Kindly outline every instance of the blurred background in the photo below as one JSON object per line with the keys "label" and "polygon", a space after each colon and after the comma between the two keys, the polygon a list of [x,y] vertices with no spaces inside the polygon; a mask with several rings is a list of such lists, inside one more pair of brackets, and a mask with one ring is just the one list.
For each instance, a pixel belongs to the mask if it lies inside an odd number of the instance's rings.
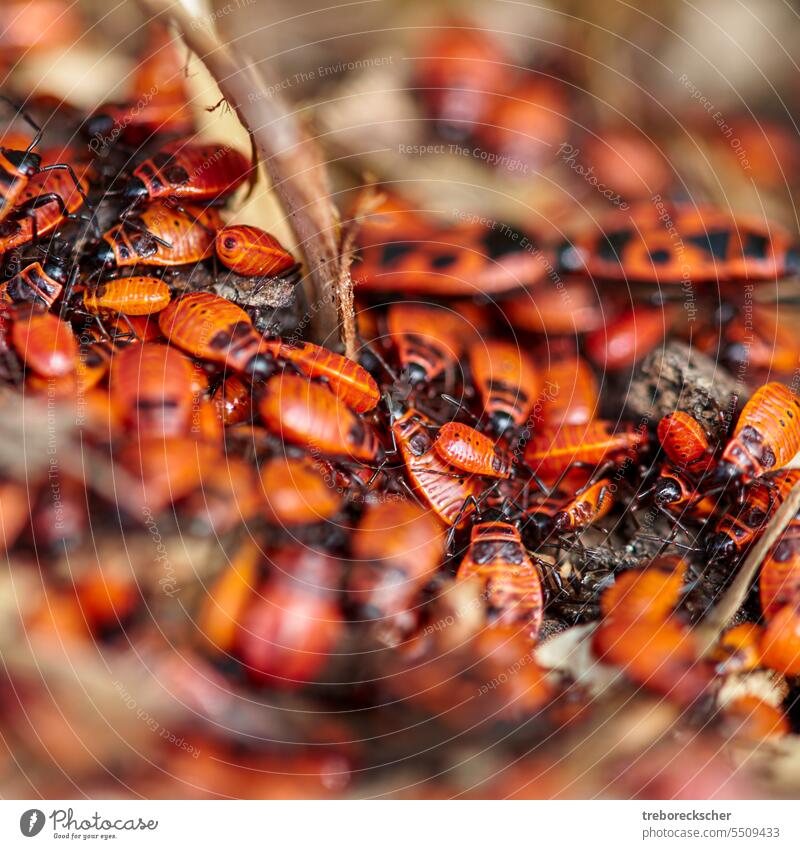
{"label": "blurred background", "polygon": [[[218,4],[186,3],[260,70],[267,91],[307,125],[323,152],[334,200],[345,218],[355,190],[373,181],[410,199],[417,211],[439,213],[449,222],[502,221],[551,240],[574,237],[610,213],[666,197],[772,220],[797,234],[800,151],[800,8],[780,0],[641,2],[444,2],[389,0],[316,4],[300,0],[221,0]],[[178,535],[164,541],[179,582],[195,582],[177,607],[161,595],[147,611],[160,630],[99,652],[60,643],[44,653],[18,640],[18,618],[39,601],[34,562],[0,577],[0,641],[20,688],[3,697],[0,794],[195,796],[494,796],[723,797],[800,794],[800,749],[793,734],[778,751],[765,744],[721,759],[717,742],[690,726],[673,738],[665,733],[675,716],[649,702],[615,724],[580,727],[576,704],[564,699],[545,725],[507,745],[483,748],[484,739],[505,742],[505,727],[453,742],[447,725],[410,738],[402,717],[391,716],[385,729],[369,709],[344,719],[320,709],[313,695],[258,693],[227,685],[225,671],[207,663],[192,628],[208,564],[221,557],[213,541]],[[97,0],[4,0],[0,9],[0,77],[4,91],[59,95],[87,110],[128,93],[145,43],[147,19],[134,1],[113,5]],[[216,106],[221,92],[196,57],[187,54],[187,77],[200,132],[247,149],[247,135],[231,112]],[[236,220],[257,222],[290,245],[293,238],[267,181],[236,212]],[[100,555],[128,576],[131,562],[150,563],[152,540],[141,528],[129,538],[125,556],[112,547]],[[589,659],[562,656],[581,647],[563,646],[548,660],[573,672]],[[497,706],[486,699],[477,714],[457,714],[456,729],[480,723]],[[452,104],[442,93],[455,79],[474,95]],[[400,683],[400,694],[426,690],[427,678]],[[454,598],[440,616],[446,617],[475,600]],[[32,741],[18,731],[22,716],[38,730]],[[387,748],[361,747],[360,728]],[[387,775],[380,770],[390,756],[405,764]],[[680,766],[688,757],[696,767],[688,781]],[[449,668],[455,678],[464,671],[457,656]],[[788,297],[782,319],[796,320]],[[778,287],[764,286],[761,293],[775,300]],[[548,740],[533,759],[521,756]],[[181,654],[166,650],[185,641]],[[790,354],[787,373],[798,363]]]}

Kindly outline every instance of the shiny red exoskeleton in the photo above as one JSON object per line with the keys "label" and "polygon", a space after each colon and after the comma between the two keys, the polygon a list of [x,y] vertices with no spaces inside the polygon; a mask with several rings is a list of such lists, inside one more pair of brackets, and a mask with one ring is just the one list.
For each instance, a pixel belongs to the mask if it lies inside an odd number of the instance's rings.
{"label": "shiny red exoskeleton", "polygon": [[578,494],[553,516],[553,529],[558,532],[575,531],[588,526],[608,515],[614,503],[614,498],[610,480],[603,479],[591,485]]}
{"label": "shiny red exoskeleton", "polygon": [[530,638],[536,640],[541,627],[544,605],[541,578],[522,541],[519,530],[512,524],[505,522],[482,522],[473,526],[469,546],[456,575],[459,581],[475,578],[484,581],[490,618],[499,624],[524,625]]}
{"label": "shiny red exoskeleton", "polygon": [[355,411],[361,413],[370,411],[375,407],[380,399],[380,392],[377,384],[370,374],[357,363],[350,359],[313,343],[300,340],[294,341],[274,337],[263,340],[263,350],[269,351],[274,357],[287,361],[308,377],[324,380],[338,398]]}
{"label": "shiny red exoskeleton", "polygon": [[482,401],[484,410],[494,431],[501,435],[511,428],[524,425],[536,401],[542,379],[529,355],[516,343],[490,339],[477,341],[469,350],[469,361],[473,380]]}
{"label": "shiny red exoskeleton", "polygon": [[781,383],[774,382],[763,385],[754,393],[741,412],[732,436],[724,448],[715,476],[718,481],[734,479],[747,483],[761,476],[768,471],[777,471],[788,464],[800,450],[800,398],[788,387]]}
{"label": "shiny red exoskeleton", "polygon": [[226,267],[243,276],[277,276],[294,267],[296,263],[292,254],[281,245],[276,238],[260,228],[250,225],[229,225],[220,230],[216,237],[215,246],[217,256]]}
{"label": "shiny red exoskeleton", "polygon": [[138,164],[124,190],[124,196],[130,200],[141,201],[172,197],[198,203],[202,201],[220,200],[234,192],[246,179],[250,169],[250,162],[240,153],[225,143],[189,142],[178,140],[167,144],[152,156]]}
{"label": "shiny red exoskeleton", "polygon": [[283,373],[274,376],[267,382],[258,404],[259,413],[268,429],[292,443],[305,446],[327,456],[343,456],[367,463],[381,459],[383,451],[373,427],[351,410],[325,386],[310,381],[304,377]]}
{"label": "shiny red exoskeleton", "polygon": [[163,334],[170,342],[193,356],[225,366],[235,371],[244,372],[263,377],[273,373],[273,359],[260,335],[254,328],[248,314],[234,303],[209,292],[197,291],[175,299],[159,313],[159,326]]}
{"label": "shiny red exoskeleton", "polygon": [[431,420],[416,409],[411,408],[393,417],[392,429],[396,442],[404,461],[407,474],[412,487],[424,502],[448,525],[463,521],[475,507],[470,500],[481,490],[480,477],[467,474],[442,459],[435,449],[430,431]]}
{"label": "shiny red exoskeleton", "polygon": [[511,474],[511,465],[508,459],[504,457],[495,443],[479,431],[465,424],[457,422],[448,422],[439,429],[434,445],[436,451],[444,461],[468,473],[495,478],[508,478]]}
{"label": "shiny red exoskeleton", "polygon": [[187,435],[191,427],[194,404],[192,367],[188,359],[175,348],[152,342],[129,346],[113,356],[110,380],[110,398],[119,410],[124,421],[141,437],[178,437]]}
{"label": "shiny red exoskeleton", "polygon": [[458,321],[454,315],[440,308],[414,303],[393,303],[387,310],[387,332],[405,376],[412,385],[430,382],[453,369],[463,348],[463,344],[457,328]]}
{"label": "shiny red exoskeleton", "polygon": [[157,201],[139,210],[136,214],[115,225],[104,234],[95,254],[97,261],[106,265],[121,267],[144,265],[167,267],[201,261],[213,255],[215,234],[222,226],[222,219],[214,207],[197,207],[186,205],[179,208],[167,202]]}
{"label": "shiny red exoskeleton", "polygon": [[708,437],[699,422],[687,413],[681,411],[677,411],[661,418],[657,430],[658,438],[669,460],[677,467],[693,475],[698,475],[708,470],[712,462]]}

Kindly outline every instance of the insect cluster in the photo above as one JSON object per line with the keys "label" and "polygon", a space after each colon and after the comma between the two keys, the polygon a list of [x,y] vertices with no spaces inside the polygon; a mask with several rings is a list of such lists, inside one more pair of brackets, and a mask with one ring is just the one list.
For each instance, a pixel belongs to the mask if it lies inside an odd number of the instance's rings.
{"label": "insect cluster", "polygon": [[[517,738],[520,752],[592,716],[590,689],[566,668],[552,668],[538,651],[573,626],[588,626],[591,661],[619,671],[623,682],[676,705],[696,722],[754,742],[798,730],[791,710],[800,672],[800,519],[796,518],[772,548],[736,621],[705,654],[696,634],[800,476],[790,465],[800,450],[800,399],[795,390],[796,349],[776,310],[750,304],[754,340],[741,337],[742,289],[789,277],[797,268],[793,241],[777,226],[673,201],[614,211],[592,231],[559,240],[483,221],[453,223],[423,211],[391,190],[361,223],[354,267],[358,360],[292,335],[266,332],[264,315],[244,298],[219,295],[220,277],[264,287],[300,280],[300,263],[271,234],[253,225],[226,224],[233,198],[252,176],[249,158],[227,145],[196,140],[178,55],[158,31],[127,102],[104,104],[89,114],[45,97],[4,101],[9,120],[0,140],[0,371],[7,395],[51,405],[77,429],[85,464],[54,459],[21,476],[4,471],[0,487],[3,545],[9,558],[38,558],[43,590],[23,613],[23,628],[38,639],[92,641],[110,652],[145,643],[151,612],[176,587],[152,576],[153,551],[165,537],[213,540],[225,552],[185,598],[191,624],[169,636],[191,660],[174,685],[197,711],[186,732],[197,744],[209,784],[247,793],[245,772],[287,758],[317,783],[301,792],[343,791],[355,767],[378,767],[419,752],[401,733],[418,724],[425,746],[455,737]],[[471,73],[503,66],[474,31],[468,38],[472,61],[418,66],[426,107],[448,137],[476,137],[493,150],[534,162],[537,151],[520,150],[514,127],[554,113],[543,102],[562,93],[540,89],[524,115],[505,98],[491,105],[474,101]],[[625,407],[625,387],[663,344],[686,339],[738,373],[740,393],[718,417],[681,407],[644,417]],[[253,726],[241,719],[261,699],[323,719],[300,728],[289,756],[272,740],[242,755]],[[94,536],[111,537],[122,550],[136,536],[146,540],[131,571],[115,570],[96,553]],[[757,674],[776,682],[770,696],[755,696],[742,682]],[[99,456],[110,459],[112,486],[88,467]],[[215,703],[222,690],[242,697],[238,708]],[[699,323],[687,326],[687,280]],[[388,737],[381,752],[367,741]],[[743,691],[729,696],[734,677]],[[195,717],[213,720],[211,733]]]}

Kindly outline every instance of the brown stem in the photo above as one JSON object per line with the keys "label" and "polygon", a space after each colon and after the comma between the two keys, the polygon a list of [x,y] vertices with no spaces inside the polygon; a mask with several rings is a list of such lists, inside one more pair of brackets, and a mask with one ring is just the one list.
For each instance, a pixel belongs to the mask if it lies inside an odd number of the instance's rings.
{"label": "brown stem", "polygon": [[312,333],[316,342],[331,345],[339,340],[339,324],[336,285],[340,281],[339,220],[331,199],[324,165],[318,147],[274,88],[267,86],[256,68],[242,54],[223,43],[210,23],[210,16],[195,16],[184,5],[168,0],[137,0],[144,11],[154,17],[163,15],[174,23],[187,45],[201,60],[215,79],[222,93],[252,137],[269,178],[289,221],[308,268],[308,293]]}

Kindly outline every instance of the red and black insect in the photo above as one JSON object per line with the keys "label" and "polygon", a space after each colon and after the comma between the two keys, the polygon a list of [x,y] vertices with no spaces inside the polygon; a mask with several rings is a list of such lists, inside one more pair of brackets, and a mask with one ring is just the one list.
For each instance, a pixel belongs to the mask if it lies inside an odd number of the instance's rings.
{"label": "red and black insect", "polygon": [[84,186],[75,173],[71,164],[64,162],[44,165],[40,154],[34,152],[41,139],[42,133],[41,128],[26,114],[6,97],[0,95],[0,99],[14,106],[35,131],[35,136],[23,151],[0,146],[0,223],[10,217],[19,219],[34,212],[40,206],[52,202],[57,205],[62,216],[68,214],[66,204],[62,195],[50,189],[45,193],[37,192],[36,196],[27,196],[26,192],[32,179],[39,174],[44,175],[55,172],[63,172],[71,182],[71,190],[77,191],[83,204],[89,205]]}
{"label": "red and black insect", "polygon": [[800,450],[800,398],[788,387],[780,383],[774,382],[763,385],[755,392],[742,410],[731,438],[723,450],[720,461],[712,477],[712,482],[725,484],[731,480],[746,484],[762,476],[769,471],[777,471],[789,463]]}
{"label": "red and black insect", "polygon": [[77,276],[79,269],[72,259],[62,253],[62,242],[50,245],[42,260],[28,264],[3,284],[6,299],[14,303],[32,303],[50,309],[61,294]]}
{"label": "red and black insect", "polygon": [[389,306],[386,317],[388,338],[395,350],[405,378],[413,385],[431,382],[442,375],[451,373],[457,362],[463,348],[462,340],[457,331],[457,318],[445,310],[428,305],[408,303],[394,303]]}
{"label": "red and black insect", "polygon": [[701,475],[708,470],[713,463],[707,435],[698,421],[685,412],[677,411],[662,418],[659,422],[657,429],[658,438],[668,458],[674,465],[692,475]]}
{"label": "red and black insect", "polygon": [[609,513],[614,504],[614,498],[610,480],[603,478],[580,491],[553,516],[553,529],[558,533],[578,530],[589,526],[603,518]]}
{"label": "red and black insect", "polygon": [[535,403],[541,382],[541,377],[529,356],[515,343],[492,339],[478,341],[470,347],[469,358],[472,380],[478,392],[493,431],[500,436],[510,429],[524,426]]}
{"label": "red and black insect", "polygon": [[366,292],[396,292],[408,295],[446,297],[471,297],[502,293],[534,285],[543,279],[550,263],[539,247],[537,238],[505,225],[494,227],[468,225],[446,228],[432,221],[429,235],[418,241],[398,239],[378,244],[366,244],[361,247],[359,262],[353,265],[353,281]]}
{"label": "red and black insect", "polygon": [[632,212],[615,214],[603,229],[585,238],[563,243],[557,250],[559,266],[565,273],[582,271],[597,279],[640,281],[678,286],[688,279],[694,284],[743,280],[766,281],[791,275],[800,267],[796,248],[789,234],[777,224],[743,216],[734,216],[718,209],[676,204],[648,205],[633,208]]}
{"label": "red and black insect", "polygon": [[475,496],[482,490],[481,477],[474,475],[469,475],[442,459],[434,447],[431,431],[435,426],[431,420],[417,409],[410,408],[405,411],[392,411],[392,431],[395,442],[403,458],[410,484],[419,497],[448,525],[460,524],[474,508]]}
{"label": "red and black insect", "polygon": [[318,345],[300,340],[290,341],[275,337],[266,337],[263,341],[263,350],[270,352],[273,357],[289,362],[307,377],[324,380],[338,398],[355,411],[361,413],[370,411],[375,407],[380,399],[380,391],[375,381],[367,371],[356,362]]}
{"label": "red and black insect", "polygon": [[35,241],[52,232],[65,220],[75,218],[78,211],[84,204],[84,197],[89,185],[84,178],[80,178],[83,195],[79,192],[68,174],[63,171],[40,171],[31,178],[20,197],[18,210],[27,208],[27,212],[18,218],[16,213],[0,223],[0,252],[6,252]]}
{"label": "red and black insect", "polygon": [[783,470],[759,479],[745,490],[745,497],[743,503],[734,503],[718,521],[713,533],[706,540],[705,549],[709,559],[718,563],[729,563],[762,533],[767,522],[791,490],[800,480],[800,470]]}
{"label": "red and black insect", "polygon": [[481,521],[472,527],[469,546],[457,572],[457,580],[477,579],[483,582],[489,610],[490,621],[503,625],[524,625],[528,636],[535,641],[541,628],[544,606],[542,582],[539,572],[528,554],[517,527],[511,523],[499,521]]}
{"label": "red and black insect", "polygon": [[558,534],[560,543],[562,534],[576,532],[588,527],[608,515],[615,502],[613,489],[610,481],[605,477],[596,482],[590,481],[571,495],[558,490],[543,492],[535,496],[531,503],[526,494],[524,505],[519,522],[524,540],[529,547],[534,548],[545,542],[552,542],[554,535]]}
{"label": "red and black insect", "polygon": [[459,422],[449,422],[440,427],[434,445],[435,450],[444,461],[467,473],[488,477],[505,479],[511,477],[512,467],[508,458],[504,456],[496,443],[476,429]]}
{"label": "red and black insect", "polygon": [[330,556],[306,547],[290,546],[273,553],[270,558],[271,566],[270,575],[259,588],[242,615],[237,633],[235,650],[249,676],[281,689],[295,689],[314,681],[322,671],[344,630],[344,620],[336,598],[341,579],[341,565]]}
{"label": "red and black insect", "polygon": [[258,404],[260,415],[268,429],[291,443],[307,447],[329,457],[348,457],[364,463],[379,462],[384,453],[374,428],[351,410],[324,385],[310,381],[301,376],[282,373],[272,377],[266,384]]}
{"label": "red and black insect", "polygon": [[174,299],[159,315],[159,327],[166,338],[173,344],[195,357],[217,363],[233,370],[264,378],[274,371],[274,360],[262,338],[254,328],[248,314],[235,304],[212,293],[197,291]]}
{"label": "red and black insect", "polygon": [[546,427],[534,433],[525,450],[525,460],[532,470],[546,479],[558,478],[571,468],[580,467],[595,468],[607,462],[617,464],[629,458],[635,458],[646,444],[646,434],[629,424],[624,424],[616,431],[611,421],[596,419],[584,425],[564,425],[560,427]]}
{"label": "red and black insect", "polygon": [[409,500],[391,500],[368,506],[352,536],[351,545],[351,566],[346,583],[347,598],[357,614],[366,619],[381,620],[384,626],[394,626],[406,633],[415,622],[412,607],[415,597],[436,572],[445,555],[445,531],[433,514]]}
{"label": "red and black insect", "polygon": [[714,500],[700,491],[697,484],[689,477],[686,471],[682,468],[665,464],[661,469],[659,475],[651,489],[647,490],[641,494],[640,499],[652,495],[653,501],[659,508],[670,511],[674,516],[681,517],[687,515],[699,520],[707,519],[714,511],[715,507]]}
{"label": "red and black insect", "polygon": [[260,228],[249,225],[229,225],[220,230],[216,236],[215,247],[217,256],[226,267],[243,276],[278,276],[293,269],[298,265],[290,252],[283,248],[276,238]]}
{"label": "red and black insect", "polygon": [[114,355],[110,375],[110,399],[119,411],[123,420],[140,437],[178,437],[187,435],[191,427],[194,404],[192,366],[188,359],[174,348],[156,343],[144,343],[129,346]]}
{"label": "red and black insect", "polygon": [[223,199],[234,192],[246,179],[250,169],[250,164],[245,156],[226,144],[177,140],[167,144],[152,156],[137,165],[123,191],[123,198],[136,202],[171,197],[198,203],[204,201],[215,201]]}
{"label": "red and black insect", "polygon": [[187,205],[179,209],[167,202],[157,201],[118,223],[104,233],[95,253],[95,260],[105,266],[128,267],[140,264],[165,267],[197,262],[210,257],[213,253],[215,235],[223,225],[219,213],[213,206],[204,208]]}

